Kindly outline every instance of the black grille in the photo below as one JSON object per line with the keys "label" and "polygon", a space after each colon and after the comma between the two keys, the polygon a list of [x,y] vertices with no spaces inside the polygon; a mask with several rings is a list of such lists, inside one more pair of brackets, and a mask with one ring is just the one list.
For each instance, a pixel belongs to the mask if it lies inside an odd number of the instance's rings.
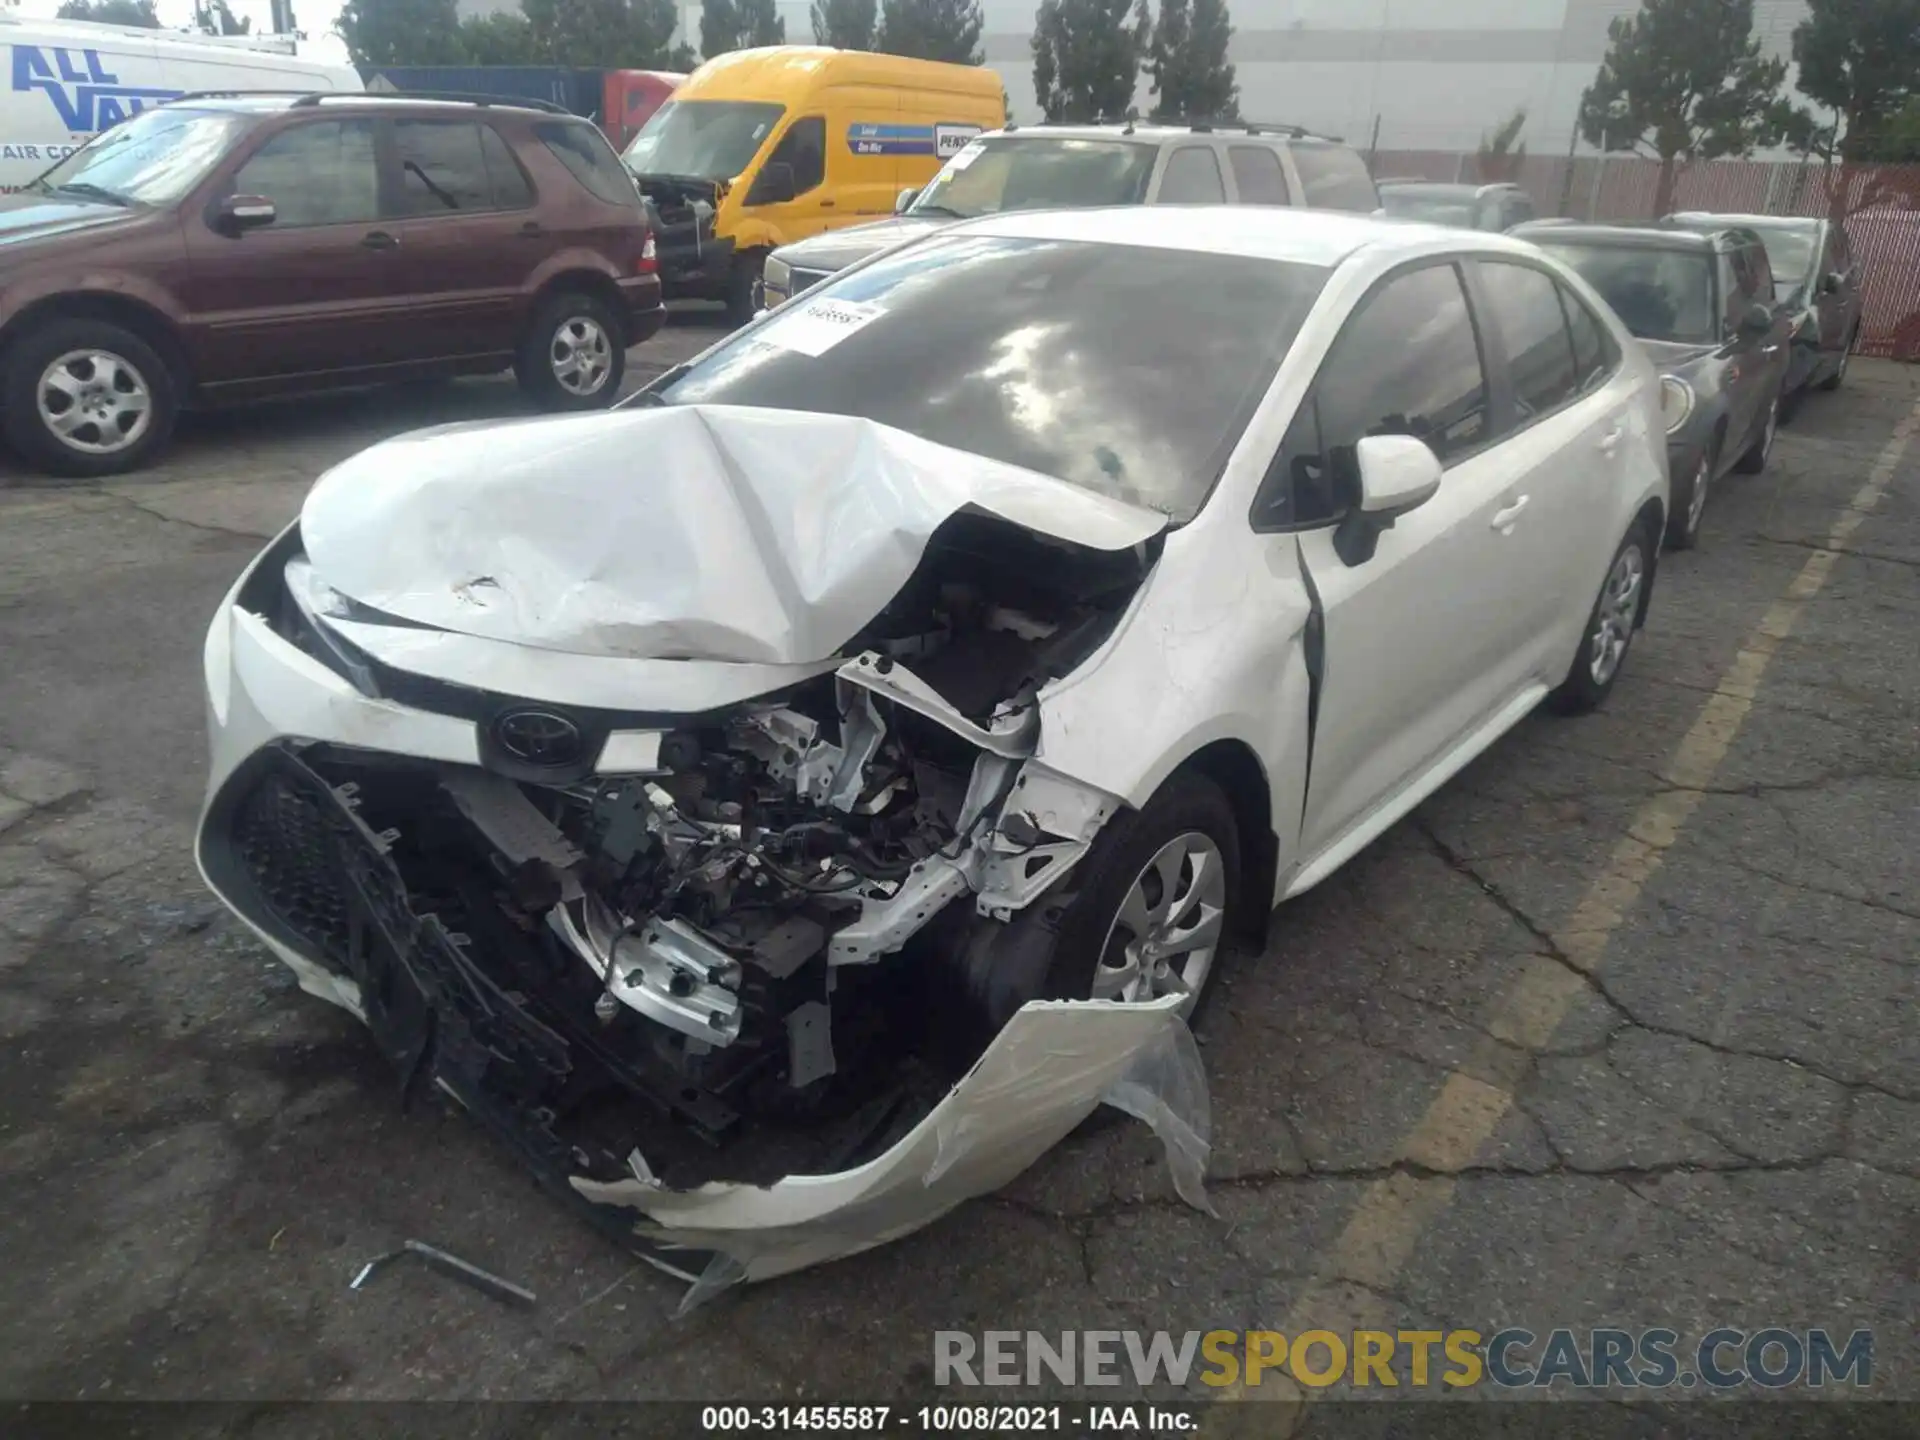
{"label": "black grille", "polygon": [[276,918],[331,959],[342,962],[350,952],[348,911],[335,836],[312,801],[296,792],[281,775],[269,772],[254,784],[235,809],[232,831],[234,847],[260,898]]}

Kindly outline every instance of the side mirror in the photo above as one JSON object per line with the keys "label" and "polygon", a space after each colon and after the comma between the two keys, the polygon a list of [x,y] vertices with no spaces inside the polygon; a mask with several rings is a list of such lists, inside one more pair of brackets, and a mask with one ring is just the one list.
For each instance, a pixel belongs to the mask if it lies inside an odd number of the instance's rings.
{"label": "side mirror", "polygon": [[1343,519],[1332,538],[1336,552],[1349,567],[1372,559],[1379,534],[1392,527],[1398,517],[1419,508],[1436,494],[1444,476],[1440,458],[1424,441],[1408,435],[1374,435],[1361,438],[1354,450],[1359,492],[1358,501]]}
{"label": "side mirror", "polygon": [[1742,314],[1738,325],[1739,332],[1743,337],[1751,339],[1764,336],[1770,332],[1773,326],[1774,318],[1772,311],[1763,304],[1755,303]]}
{"label": "side mirror", "polygon": [[1820,293],[1829,295],[1836,294],[1843,288],[1844,280],[1838,272],[1829,272],[1823,278],[1820,285]]}
{"label": "side mirror", "polygon": [[901,190],[896,197],[894,205],[894,214],[902,214],[914,203],[920,192],[915,188],[907,188]]}
{"label": "side mirror", "polygon": [[750,190],[745,203],[750,206],[783,203],[793,200],[797,195],[795,175],[792,166],[786,162],[770,161],[764,165]]}
{"label": "side mirror", "polygon": [[224,233],[235,235],[274,224],[278,216],[275,203],[266,197],[255,195],[231,195],[220,201],[215,208],[215,226]]}

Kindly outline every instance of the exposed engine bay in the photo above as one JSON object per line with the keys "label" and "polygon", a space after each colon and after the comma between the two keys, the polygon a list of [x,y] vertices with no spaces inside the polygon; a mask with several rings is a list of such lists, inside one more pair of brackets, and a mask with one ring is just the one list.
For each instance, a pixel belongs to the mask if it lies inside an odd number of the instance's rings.
{"label": "exposed engine bay", "polygon": [[[412,914],[439,917],[470,987],[507,996],[552,1054],[521,1103],[589,1178],[642,1174],[671,1188],[846,1170],[900,1138],[952,1087],[1021,1002],[1051,995],[1048,915],[1059,908],[1063,882],[1119,802],[1034,764],[1040,687],[1081,663],[1108,636],[1156,556],[1157,543],[1111,553],[1048,540],[990,517],[962,512],[942,526],[901,594],[846,647],[847,662],[784,694],[676,723],[628,764],[550,779],[314,745],[300,759],[342,798],[397,871]],[[237,842],[255,875],[270,869],[278,812],[239,820]],[[474,1040],[499,1053],[514,1048],[473,1023]],[[283,628],[317,623],[283,605]]]}

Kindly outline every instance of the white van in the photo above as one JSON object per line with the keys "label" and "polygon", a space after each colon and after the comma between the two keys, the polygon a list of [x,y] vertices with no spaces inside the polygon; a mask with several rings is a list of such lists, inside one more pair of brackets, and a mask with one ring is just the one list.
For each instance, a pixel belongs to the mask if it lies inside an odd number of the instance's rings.
{"label": "white van", "polygon": [[94,135],[145,108],[189,92],[223,90],[362,91],[362,80],[352,67],[298,56],[289,37],[215,37],[76,21],[21,19],[0,11],[0,76],[9,82],[0,91],[0,191],[13,193]]}

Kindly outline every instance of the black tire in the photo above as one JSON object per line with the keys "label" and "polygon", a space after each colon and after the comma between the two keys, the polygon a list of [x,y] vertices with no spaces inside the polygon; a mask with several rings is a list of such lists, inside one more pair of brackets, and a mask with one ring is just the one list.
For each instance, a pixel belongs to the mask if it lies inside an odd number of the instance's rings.
{"label": "black tire", "polygon": [[1849,367],[1851,356],[1858,343],[1860,326],[1856,324],[1848,339],[1834,374],[1820,381],[1818,388],[1824,392],[1834,392],[1841,388]]}
{"label": "black tire", "polygon": [[[625,332],[618,318],[604,301],[585,291],[562,291],[548,297],[536,307],[516,352],[514,367],[519,384],[543,411],[574,412],[606,409],[618,398],[626,369]],[[564,353],[575,362],[570,373],[581,377],[580,388],[562,379],[569,370],[561,358]]]}
{"label": "black tire", "polygon": [[[74,478],[95,478],[130,472],[146,465],[171,437],[178,416],[180,379],[152,344],[131,330],[111,322],[82,318],[55,318],[37,325],[11,345],[0,382],[6,437],[24,460],[47,473]],[[40,383],[64,356],[107,356],[116,364],[111,378],[94,362],[78,358],[65,368],[68,380],[85,387],[104,381],[104,388],[84,401],[68,400],[67,405],[99,403],[102,420],[76,427],[74,443],[65,438],[42,418]],[[129,397],[142,388],[147,398],[144,421],[129,421],[130,409],[115,406],[117,397]],[[138,434],[130,442],[109,450],[82,448],[88,444],[110,443],[109,427]]]}
{"label": "black tire", "polygon": [[736,256],[729,274],[725,299],[728,323],[736,328],[743,326],[753,319],[756,312],[759,288],[763,275],[765,256],[763,252],[752,251]]}
{"label": "black tire", "polygon": [[1696,494],[1711,495],[1711,482],[1717,469],[1719,444],[1716,437],[1707,446],[1691,474],[1675,482],[1671,496],[1671,513],[1666,527],[1665,544],[1668,549],[1679,551],[1690,550],[1696,546],[1704,516],[1704,499],[1697,511],[1694,504]]}
{"label": "black tire", "polygon": [[[1204,835],[1220,858],[1224,915],[1207,969],[1186,1019],[1197,1024],[1217,984],[1242,899],[1240,838],[1233,809],[1218,786],[1196,773],[1180,772],[1167,781],[1141,811],[1118,814],[1107,826],[1062,888],[1036,901],[1026,912],[1046,943],[1024,943],[1024,938],[970,954],[963,963],[968,1006],[989,1035],[998,1031],[1020,1006],[1033,999],[1089,999],[1110,936],[1116,955],[1122,942],[1115,928],[1132,887],[1162,848],[1190,833]],[[1191,883],[1192,871],[1182,868],[1180,879]]]}
{"label": "black tire", "polygon": [[1777,394],[1770,403],[1770,409],[1759,434],[1745,453],[1736,461],[1734,468],[1737,472],[1746,475],[1756,475],[1763,472],[1769,458],[1781,415],[1782,397]]}
{"label": "black tire", "polygon": [[[1615,550],[1582,634],[1581,642],[1565,680],[1548,695],[1547,704],[1553,711],[1565,715],[1585,714],[1598,708],[1610,694],[1622,670],[1645,609],[1647,591],[1654,569],[1653,538],[1648,524],[1636,523]],[[1595,675],[1602,615],[1607,609],[1620,609],[1620,598],[1616,593],[1616,580],[1624,559],[1630,552],[1637,556],[1637,577],[1630,600],[1630,608],[1619,650],[1603,674]]]}

